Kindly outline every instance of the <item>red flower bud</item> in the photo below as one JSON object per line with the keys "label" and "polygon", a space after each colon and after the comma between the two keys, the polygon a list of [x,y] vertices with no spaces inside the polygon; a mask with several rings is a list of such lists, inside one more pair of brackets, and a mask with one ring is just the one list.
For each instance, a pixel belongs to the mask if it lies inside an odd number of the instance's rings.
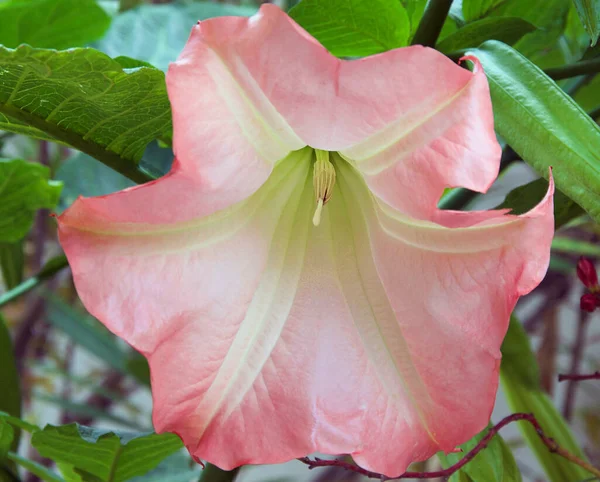
{"label": "red flower bud", "polygon": [[587,258],[582,256],[579,260],[577,266],[577,274],[582,283],[589,289],[593,291],[598,290],[598,278],[596,269],[591,261]]}
{"label": "red flower bud", "polygon": [[590,293],[586,293],[581,296],[580,302],[580,306],[581,310],[588,312],[593,312],[597,306],[597,301],[596,297],[592,294]]}

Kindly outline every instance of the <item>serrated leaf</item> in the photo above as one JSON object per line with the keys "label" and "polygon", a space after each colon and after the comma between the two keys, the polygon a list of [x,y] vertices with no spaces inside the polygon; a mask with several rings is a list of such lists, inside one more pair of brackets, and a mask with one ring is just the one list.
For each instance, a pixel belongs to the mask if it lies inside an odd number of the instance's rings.
{"label": "serrated leaf", "polygon": [[289,11],[289,15],[313,36],[334,55],[341,57],[359,57],[371,55],[407,45],[411,29],[410,21],[407,12],[398,0],[371,0],[367,2],[360,0],[303,0]]}
{"label": "serrated leaf", "polygon": [[25,124],[98,159],[118,171],[139,182],[147,181],[149,176],[141,176],[137,164],[149,142],[164,135],[168,136],[172,129],[170,106],[167,95],[163,72],[153,68],[123,69],[122,64],[93,49],[73,49],[65,51],[43,50],[23,46],[14,50],[0,48],[0,115],[4,115],[6,123],[0,116],[0,129],[22,133]]}
{"label": "serrated leaf", "polygon": [[[499,434],[496,434],[487,445],[485,449],[480,452],[462,468],[450,477],[449,482],[475,481],[496,482],[521,482],[522,478],[511,451]],[[474,437],[469,441],[461,445],[462,453],[439,454],[438,456],[444,469],[458,462],[463,458],[465,454],[472,450],[489,431],[491,424],[488,427]]]}
{"label": "serrated leaf", "polygon": [[[494,209],[511,209],[511,214],[519,215],[527,212],[540,202],[546,194],[548,187],[548,183],[545,179],[541,178],[526,184],[518,187],[509,192],[504,201]],[[555,229],[558,229],[575,218],[584,214],[586,212],[577,204],[560,191],[556,190],[554,196],[554,209]]]}
{"label": "serrated leaf", "polygon": [[490,87],[494,111],[495,126],[498,132],[515,151],[542,176],[547,178],[552,165],[557,188],[587,211],[596,221],[600,221],[600,199],[597,194],[600,190],[600,127],[559,87],[538,68],[509,46],[496,41],[490,41],[469,53],[477,57],[483,65]]}
{"label": "serrated leaf", "polygon": [[110,25],[110,18],[102,8],[93,0],[9,0],[0,3],[0,18],[2,18],[2,27],[0,31],[0,44],[12,48],[24,43],[35,47],[61,49],[80,46],[97,39],[101,37]]}
{"label": "serrated leaf", "polygon": [[0,242],[16,242],[25,236],[33,224],[34,216],[37,210],[43,208],[52,208],[57,204],[62,186],[62,183],[49,180],[50,172],[47,167],[37,163],[31,163],[21,160],[10,160],[0,159]]}
{"label": "serrated leaf", "polygon": [[[576,442],[567,424],[555,407],[553,403],[541,388],[539,378],[539,371],[536,359],[531,349],[528,337],[519,321],[513,316],[505,339],[502,346],[501,381],[510,408],[515,412],[533,413],[546,435],[553,438],[560,446],[582,459],[586,458],[581,449]],[[550,482],[559,482],[584,480],[590,476],[584,469],[559,456],[550,452],[540,439],[533,427],[521,421],[519,426],[528,443],[545,471]]]}
{"label": "serrated leaf", "polygon": [[165,458],[183,448],[181,441],[175,434],[141,434],[119,433],[100,431],[74,424],[59,426],[47,426],[41,431],[34,434],[32,438],[32,444],[43,456],[64,464],[69,464],[82,476],[83,480],[90,480],[106,482],[121,482],[146,473],[154,468]]}
{"label": "serrated leaf", "polygon": [[454,33],[449,35],[436,45],[436,49],[444,53],[448,53],[464,49],[471,47],[475,47],[488,40],[494,39],[512,45],[525,35],[536,30],[536,27],[523,19],[516,17],[493,17],[476,21],[468,24]]}
{"label": "serrated leaf", "polygon": [[109,30],[103,39],[97,44],[97,48],[112,57],[126,57],[147,62],[155,67],[166,70],[170,62],[174,62],[182,50],[189,36],[191,30],[198,20],[219,16],[249,16],[256,12],[256,8],[225,4],[219,4],[203,2],[199,2],[186,5],[165,4],[161,5],[144,5],[119,15],[114,20]]}
{"label": "serrated leaf", "polygon": [[591,46],[595,45],[600,34],[600,0],[573,0],[574,3],[582,24],[589,35],[591,39]]}

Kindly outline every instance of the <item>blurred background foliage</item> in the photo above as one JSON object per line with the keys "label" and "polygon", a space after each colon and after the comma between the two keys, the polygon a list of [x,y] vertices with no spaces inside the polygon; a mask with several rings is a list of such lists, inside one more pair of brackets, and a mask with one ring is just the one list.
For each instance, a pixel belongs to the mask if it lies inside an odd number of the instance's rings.
{"label": "blurred background foliage", "polygon": [[[172,161],[170,111],[163,74],[182,49],[195,21],[221,15],[251,15],[258,10],[260,1],[0,0],[0,264],[3,283],[0,293],[0,482],[68,481],[183,481],[270,480],[359,481],[360,476],[333,468],[310,472],[297,462],[278,468],[248,468],[231,475],[211,467],[205,472],[184,452],[177,436],[152,434],[147,362],[85,312],[75,292],[50,213],[59,213],[80,196],[104,195],[166,174]],[[375,54],[416,42],[431,45],[455,60],[468,51],[479,56],[489,77],[499,138],[504,148],[500,179],[486,196],[459,189],[447,192],[441,206],[454,209],[506,207],[520,214],[534,205],[545,193],[549,165],[555,166],[557,232],[550,269],[540,288],[520,302],[503,348],[502,389],[494,418],[513,411],[533,412],[547,432],[568,449],[598,466],[600,462],[600,384],[596,381],[556,384],[558,372],[590,372],[600,369],[600,329],[594,315],[579,311],[579,298],[585,289],[575,278],[576,261],[582,253],[595,261],[600,257],[598,221],[600,217],[600,132],[596,123],[600,114],[600,48],[597,43],[600,26],[600,4],[593,0],[424,0],[274,0],[336,56],[352,58]],[[589,473],[549,453],[530,429],[507,431],[450,480],[457,481],[592,481]],[[422,469],[449,465],[461,457],[455,454],[418,465]],[[478,438],[463,447],[472,449]]]}

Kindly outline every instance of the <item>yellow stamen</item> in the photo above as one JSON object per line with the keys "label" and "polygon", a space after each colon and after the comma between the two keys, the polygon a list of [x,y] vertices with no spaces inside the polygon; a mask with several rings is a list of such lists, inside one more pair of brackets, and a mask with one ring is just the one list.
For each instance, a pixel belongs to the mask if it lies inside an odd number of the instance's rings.
{"label": "yellow stamen", "polygon": [[320,224],[321,216],[324,205],[328,202],[332,194],[336,179],[336,174],[334,166],[329,160],[329,151],[315,150],[316,156],[316,161],[314,165],[313,180],[313,184],[317,205],[313,219],[313,223],[316,227]]}

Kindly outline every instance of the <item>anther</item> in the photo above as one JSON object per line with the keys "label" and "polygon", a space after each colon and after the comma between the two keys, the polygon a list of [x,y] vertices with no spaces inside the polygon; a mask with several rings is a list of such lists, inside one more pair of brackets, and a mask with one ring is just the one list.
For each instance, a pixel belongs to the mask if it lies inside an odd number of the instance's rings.
{"label": "anther", "polygon": [[316,161],[314,165],[313,180],[313,184],[317,205],[313,218],[313,224],[317,227],[320,223],[321,217],[324,205],[328,202],[332,194],[336,179],[336,174],[335,169],[329,158],[329,151],[315,150],[316,156]]}

